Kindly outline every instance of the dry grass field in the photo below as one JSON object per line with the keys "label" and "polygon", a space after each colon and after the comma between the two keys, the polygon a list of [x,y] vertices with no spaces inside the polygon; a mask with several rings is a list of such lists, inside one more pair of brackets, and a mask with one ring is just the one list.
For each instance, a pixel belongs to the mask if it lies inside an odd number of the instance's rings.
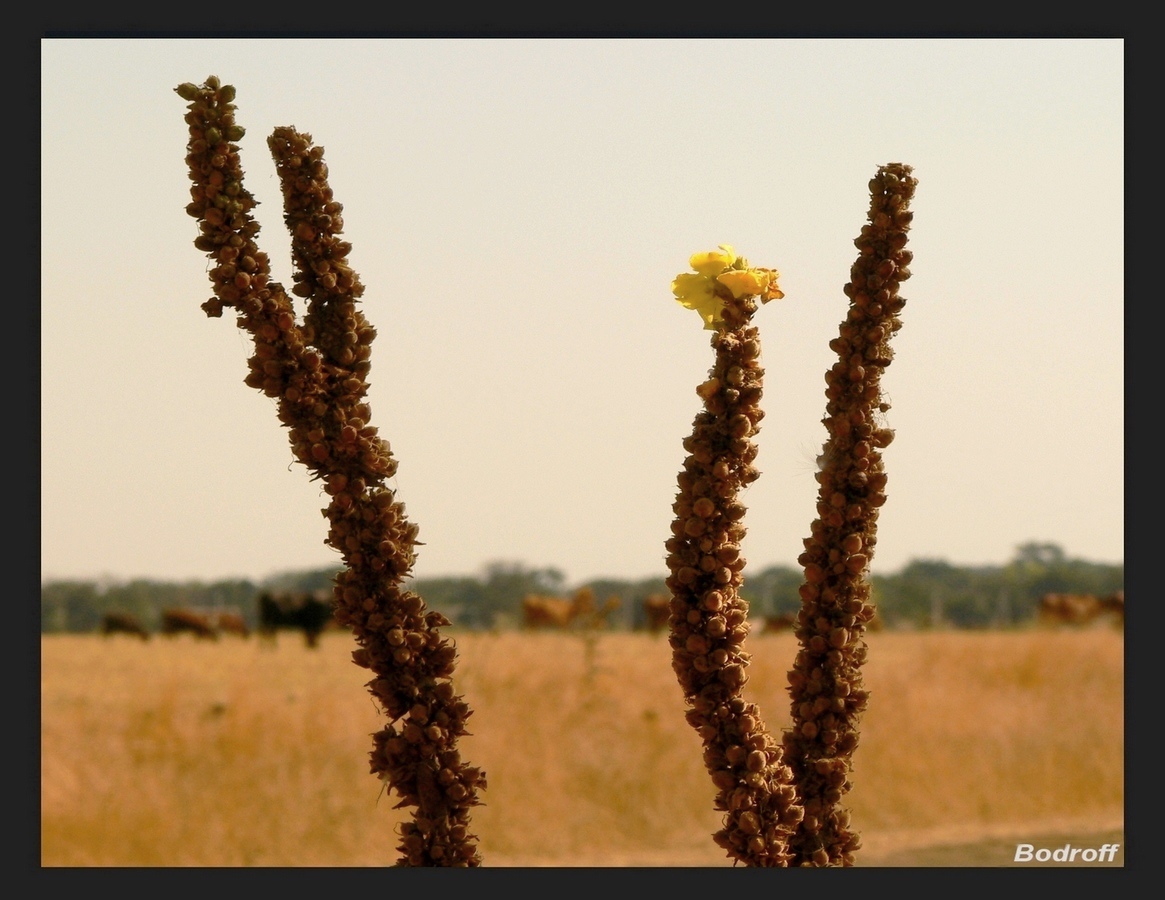
{"label": "dry grass field", "polygon": [[[141,641],[122,637],[46,635],[41,644],[41,866],[231,867],[384,866],[396,860],[394,825],[403,817],[369,772],[370,735],[384,724],[365,687],[369,674],[349,661],[354,641],[345,633],[327,633],[316,651],[295,634],[283,634],[275,648],[235,637],[211,644],[186,637]],[[1123,865],[1124,647],[1120,632],[1101,628],[1075,631],[871,633],[865,679],[871,693],[848,802],[863,840],[858,866],[1011,866],[1017,841],[1043,846],[1123,844],[1114,863]],[[488,787],[473,820],[485,866],[730,866],[710,836],[720,825],[698,738],[685,719],[664,635],[609,633],[589,639],[573,634],[469,633],[449,629],[461,655],[455,684],[475,711],[461,746],[465,759],[487,771]],[[789,723],[785,677],[796,649],[793,636],[753,634],[747,692],[775,733]]]}

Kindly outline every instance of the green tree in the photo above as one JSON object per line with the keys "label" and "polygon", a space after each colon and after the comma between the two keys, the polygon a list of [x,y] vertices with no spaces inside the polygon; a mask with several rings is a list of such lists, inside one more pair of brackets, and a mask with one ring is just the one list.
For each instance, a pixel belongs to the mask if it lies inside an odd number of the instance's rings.
{"label": "green tree", "polygon": [[60,632],[81,632],[95,630],[99,625],[101,613],[99,609],[100,597],[96,583],[91,581],[62,580],[41,584],[41,633]]}
{"label": "green tree", "polygon": [[477,629],[490,627],[491,621],[486,612],[486,606],[484,585],[479,578],[461,576],[419,579],[409,582],[408,588],[424,597],[428,606],[444,615],[454,625]]}
{"label": "green tree", "polygon": [[772,565],[756,574],[746,574],[745,581],[740,594],[749,604],[750,616],[756,618],[787,613],[797,614],[801,607],[799,590],[804,578],[803,573],[798,569],[783,565]]}
{"label": "green tree", "polygon": [[1124,565],[1092,563],[1084,560],[1067,558],[1059,545],[1033,542],[1017,546],[1015,558],[1002,569],[1003,587],[1014,600],[1017,620],[1031,620],[1036,616],[1040,597],[1049,593],[1080,593],[1102,595],[1124,588]]}
{"label": "green tree", "polygon": [[561,594],[564,590],[564,574],[556,568],[529,568],[521,562],[509,561],[493,561],[484,568],[484,581],[477,620],[486,622],[488,627],[494,627],[504,619],[519,621],[521,601],[527,594]]}

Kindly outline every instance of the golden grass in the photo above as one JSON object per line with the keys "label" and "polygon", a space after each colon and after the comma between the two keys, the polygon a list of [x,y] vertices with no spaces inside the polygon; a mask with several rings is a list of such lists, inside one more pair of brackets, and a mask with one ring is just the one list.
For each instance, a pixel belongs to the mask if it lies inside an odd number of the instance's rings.
{"label": "golden grass", "polygon": [[[61,635],[42,638],[42,866],[384,866],[396,860],[394,827],[403,817],[367,767],[372,735],[384,722],[363,684],[371,675],[350,662],[351,636],[329,632],[315,652],[289,634],[274,649],[234,637],[211,645],[188,638],[139,640]],[[1120,828],[1123,818],[1123,639],[1117,631],[876,633],[868,636],[870,660],[863,673],[872,697],[863,724],[848,804],[865,843],[858,864],[876,864],[877,854],[929,841],[1088,828]],[[474,634],[450,629],[460,653],[456,685],[475,711],[461,745],[465,759],[487,771],[488,787],[472,819],[486,865],[730,865],[709,837],[720,825],[698,738],[686,722],[664,635]],[[752,635],[747,645],[753,656],[747,692],[775,734],[790,722],[785,680],[796,647],[793,635]]]}

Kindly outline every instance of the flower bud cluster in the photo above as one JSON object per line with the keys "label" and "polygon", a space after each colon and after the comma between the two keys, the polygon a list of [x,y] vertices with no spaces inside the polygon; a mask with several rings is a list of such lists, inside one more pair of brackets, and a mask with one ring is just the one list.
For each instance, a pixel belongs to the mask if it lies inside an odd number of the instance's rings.
{"label": "flower bud cluster", "polygon": [[758,449],[751,439],[759,430],[763,370],[757,329],[749,323],[759,303],[754,296],[735,297],[727,286],[713,285],[722,306],[722,322],[711,338],[716,363],[696,392],[704,403],[683,446],[688,453],[679,476],[670,538],[666,542],[670,602],[669,637],[675,671],[688,705],[687,720],[702,738],[705,764],[718,791],[714,807],[725,812],[724,826],[713,838],[733,859],[754,866],[786,866],[790,860],[787,843],[802,814],[780,746],[767,730],[756,706],[743,699],[749,656],[742,648],[748,629],[748,603],[740,596],[745,560],[740,551],[745,507],[736,499],[740,490],[759,476],[753,464]]}
{"label": "flower bud cluster", "polygon": [[889,406],[882,396],[879,377],[892,358],[889,340],[902,325],[898,315],[906,301],[898,294],[899,283],[909,277],[912,254],[905,248],[912,215],[909,206],[917,182],[908,166],[896,163],[882,166],[870,184],[869,220],[854,243],[860,252],[843,291],[852,302],[832,346],[838,360],[826,374],[826,441],[820,460],[817,514],[798,560],[804,573],[796,632],[800,648],[789,676],[793,726],[783,737],[786,762],[793,769],[805,815],[790,845],[798,864],[816,866],[851,865],[861,840],[849,827],[849,814],[839,804],[850,787],[851,760],[858,741],[858,721],[868,702],[859,672],[867,654],[862,635],[875,613],[867,575],[875,546],[878,511],[885,501],[886,476],[881,455],[894,433],[879,422]]}
{"label": "flower bud cluster", "polygon": [[255,244],[259,226],[250,213],[257,203],[244,186],[237,142],[244,130],[234,122],[234,88],[211,75],[204,84],[183,83],[175,90],[188,104],[189,139],[186,158],[192,184],[188,213],[200,223],[195,246],[210,257],[213,296],[201,306],[208,316],[219,317],[227,307],[237,312],[237,324],[253,337],[254,349],[245,383],[278,401],[278,418],[288,430],[293,454],[323,485],[331,500],[322,512],[331,525],[325,542],[340,552],[346,564],[334,584],[334,618],[351,629],[358,645],[353,662],[373,672],[367,686],[390,720],[375,737],[369,767],[401,797],[398,807],[417,807],[412,821],[402,825],[399,865],[480,866],[476,835],[469,833],[469,811],[486,785],[483,772],[463,762],[456,746],[472,711],[451,685],[457,650],[439,631],[450,622],[401,585],[414,563],[418,531],[385,481],[397,471],[388,442],[378,436],[366,398],[371,344],[376,332],[355,304],[364,288],[347,260],[352,245],[338,238],[343,226],[342,207],[333,197],[321,148],[293,128],[278,127],[267,141],[280,179],[295,268],[293,292],[308,302],[302,324],[297,323],[291,300],[281,285],[271,281],[269,259]]}

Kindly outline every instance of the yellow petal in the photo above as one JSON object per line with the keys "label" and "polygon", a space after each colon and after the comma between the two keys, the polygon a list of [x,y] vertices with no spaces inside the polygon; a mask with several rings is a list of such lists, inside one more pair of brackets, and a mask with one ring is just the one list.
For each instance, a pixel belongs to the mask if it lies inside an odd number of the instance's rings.
{"label": "yellow petal", "polygon": [[722,322],[723,302],[712,294],[707,300],[689,307],[696,310],[704,322],[704,330],[714,330]]}
{"label": "yellow petal", "polygon": [[763,270],[757,269],[749,269],[745,270],[730,270],[719,275],[716,280],[727,287],[732,291],[734,298],[739,299],[748,295],[756,295],[761,293],[768,287],[769,279],[769,274]]}
{"label": "yellow petal", "polygon": [[672,281],[672,290],[678,302],[686,308],[697,311],[705,323],[705,329],[714,329],[721,320],[723,302],[715,293],[713,280],[703,275],[692,273],[681,273]]}
{"label": "yellow petal", "polygon": [[702,275],[691,273],[681,273],[674,278],[672,284],[673,294],[683,303],[687,297],[698,298],[712,293],[712,283],[710,279]]}
{"label": "yellow petal", "polygon": [[692,268],[700,274],[710,277],[714,277],[732,265],[736,258],[732,248],[727,245],[720,245],[720,250],[695,253],[691,256],[689,261]]}

